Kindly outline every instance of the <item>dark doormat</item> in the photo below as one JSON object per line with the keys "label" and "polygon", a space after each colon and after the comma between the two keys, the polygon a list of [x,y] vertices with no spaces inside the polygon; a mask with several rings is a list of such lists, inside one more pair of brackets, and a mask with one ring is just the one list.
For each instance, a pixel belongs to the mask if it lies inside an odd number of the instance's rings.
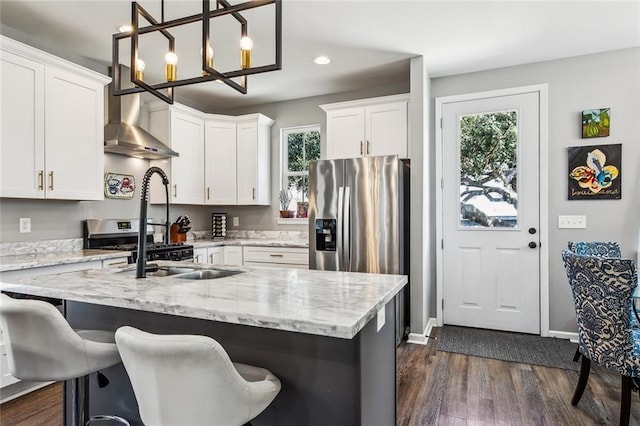
{"label": "dark doormat", "polygon": [[452,326],[444,326],[438,345],[437,350],[513,362],[571,370],[578,370],[581,363],[572,361],[578,344],[568,340],[548,337],[542,337],[528,334]]}

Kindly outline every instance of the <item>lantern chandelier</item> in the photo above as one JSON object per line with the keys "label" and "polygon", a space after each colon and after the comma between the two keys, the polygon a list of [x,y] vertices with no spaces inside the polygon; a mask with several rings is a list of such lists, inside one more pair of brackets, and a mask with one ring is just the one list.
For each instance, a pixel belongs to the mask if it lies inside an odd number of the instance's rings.
{"label": "lantern chandelier", "polygon": [[[112,94],[118,96],[146,91],[172,105],[174,100],[173,88],[193,84],[212,81],[220,81],[243,94],[247,94],[247,76],[281,69],[282,21],[281,0],[252,0],[232,6],[227,0],[216,0],[216,9],[210,10],[211,0],[202,0],[202,13],[164,22],[164,0],[161,0],[161,19],[160,23],[136,2],[132,2],[131,19],[131,28],[113,35],[112,46],[112,71],[113,75]],[[250,66],[253,42],[248,35],[248,22],[240,12],[273,4],[275,5],[275,60],[273,64],[254,67]],[[239,49],[240,57],[240,69],[222,72],[213,67],[213,51],[210,34],[210,23],[212,19],[222,17],[230,14],[240,25]],[[197,23],[200,20],[202,24],[202,42],[200,48],[202,64],[202,75],[178,80],[177,65],[177,57],[175,51],[175,40],[168,30],[183,25]],[[165,58],[165,81],[155,84],[145,83],[144,76],[145,65],[139,54],[139,40],[141,35],[158,32],[167,39],[168,49]],[[122,88],[121,80],[122,74],[119,59],[119,41],[130,38],[131,47],[130,58],[131,81],[135,86],[131,88]],[[144,18],[150,25],[141,27],[139,17]],[[240,78],[238,84],[233,78]],[[166,89],[166,94],[162,91]]]}

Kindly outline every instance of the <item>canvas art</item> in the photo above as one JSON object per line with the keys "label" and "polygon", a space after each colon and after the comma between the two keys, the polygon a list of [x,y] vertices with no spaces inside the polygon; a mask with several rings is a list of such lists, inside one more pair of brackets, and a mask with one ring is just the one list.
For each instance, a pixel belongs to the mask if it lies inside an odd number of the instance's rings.
{"label": "canvas art", "polygon": [[569,172],[568,187],[568,200],[598,199],[621,199],[621,144],[613,144],[611,145],[568,147],[568,168]]}
{"label": "canvas art", "polygon": [[114,173],[106,173],[104,181],[104,194],[106,198],[128,199],[133,198],[135,191],[135,179],[133,175]]}
{"label": "canvas art", "polygon": [[609,136],[610,132],[610,108],[601,108],[582,111],[582,138],[605,137]]}

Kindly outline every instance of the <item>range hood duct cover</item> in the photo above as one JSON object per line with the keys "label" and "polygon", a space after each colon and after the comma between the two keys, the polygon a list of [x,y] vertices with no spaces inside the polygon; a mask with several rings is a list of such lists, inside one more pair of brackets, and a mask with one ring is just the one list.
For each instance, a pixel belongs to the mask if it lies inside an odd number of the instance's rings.
{"label": "range hood duct cover", "polygon": [[140,110],[140,93],[120,96],[113,96],[109,86],[109,122],[104,129],[104,152],[154,160],[174,157],[180,155],[138,125]]}

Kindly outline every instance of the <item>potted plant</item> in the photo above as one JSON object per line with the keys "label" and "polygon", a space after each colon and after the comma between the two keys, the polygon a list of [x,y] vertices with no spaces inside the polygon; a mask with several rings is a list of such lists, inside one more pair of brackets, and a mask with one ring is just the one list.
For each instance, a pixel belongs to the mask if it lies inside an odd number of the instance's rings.
{"label": "potted plant", "polygon": [[280,218],[289,218],[293,217],[293,211],[288,210],[290,204],[292,200],[292,195],[288,190],[282,189],[279,194],[280,210]]}

